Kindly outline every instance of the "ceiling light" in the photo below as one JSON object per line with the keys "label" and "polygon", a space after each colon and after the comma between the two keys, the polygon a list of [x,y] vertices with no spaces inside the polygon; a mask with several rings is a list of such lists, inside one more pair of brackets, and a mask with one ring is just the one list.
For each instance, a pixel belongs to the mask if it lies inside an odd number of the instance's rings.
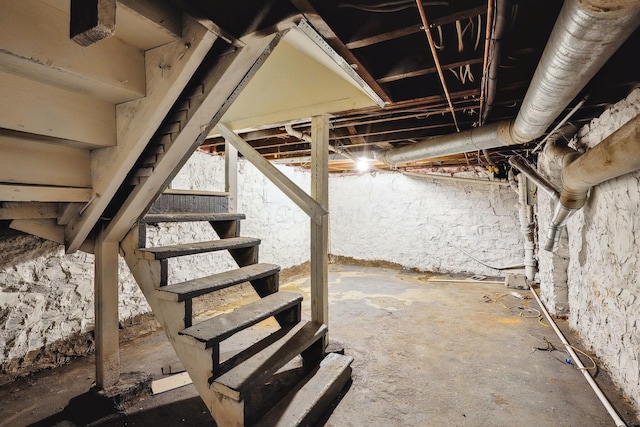
{"label": "ceiling light", "polygon": [[360,172],[365,172],[369,170],[370,169],[370,165],[368,159],[362,158],[360,158],[356,163],[356,169]]}

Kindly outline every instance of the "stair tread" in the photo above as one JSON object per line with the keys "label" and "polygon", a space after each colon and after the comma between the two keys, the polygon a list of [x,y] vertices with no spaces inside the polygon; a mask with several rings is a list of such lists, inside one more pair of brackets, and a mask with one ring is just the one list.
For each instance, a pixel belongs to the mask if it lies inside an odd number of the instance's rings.
{"label": "stair tread", "polygon": [[253,280],[260,279],[280,272],[280,266],[273,264],[259,263],[246,266],[233,270],[227,271],[209,276],[166,286],[162,287],[158,291],[161,298],[177,301],[182,301],[235,285]]}
{"label": "stair tread", "polygon": [[231,249],[238,249],[260,245],[260,239],[247,237],[235,237],[231,238],[208,241],[158,247],[142,248],[136,250],[147,259],[156,260],[203,253]]}
{"label": "stair tread", "polygon": [[257,423],[255,427],[279,427],[305,425],[309,425],[315,422],[336,398],[351,376],[351,367],[353,357],[332,353],[327,355],[320,364],[319,369],[308,376],[299,386],[295,388],[277,404]]}
{"label": "stair tread", "polygon": [[158,213],[146,215],[141,222],[148,223],[175,222],[216,221],[224,221],[241,220],[246,219],[245,214],[237,213],[221,212],[223,213]]}
{"label": "stair tread", "polygon": [[237,332],[281,312],[298,304],[303,300],[302,296],[296,293],[290,292],[278,292],[238,308],[231,312],[220,315],[204,321],[183,330],[179,334],[191,337],[196,340],[203,343],[208,347],[225,339]]}
{"label": "stair tread", "polygon": [[328,326],[314,322],[300,322],[284,336],[247,360],[231,369],[214,380],[213,387],[216,391],[239,401],[243,399],[245,394],[256,384],[263,384],[279,369],[326,334]]}

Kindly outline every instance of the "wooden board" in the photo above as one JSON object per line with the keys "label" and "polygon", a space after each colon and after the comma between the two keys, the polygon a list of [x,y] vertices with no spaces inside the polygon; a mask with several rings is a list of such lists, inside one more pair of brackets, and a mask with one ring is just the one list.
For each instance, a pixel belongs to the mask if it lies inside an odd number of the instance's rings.
{"label": "wooden board", "polygon": [[165,192],[153,202],[148,212],[150,214],[173,213],[214,213],[228,212],[228,198],[226,194],[200,194],[193,192],[186,193],[172,192],[169,193]]}
{"label": "wooden board", "polygon": [[178,374],[152,381],[151,386],[152,390],[152,394],[155,395],[181,387],[191,384],[192,382],[188,372],[183,372]]}
{"label": "wooden board", "polygon": [[257,423],[255,427],[284,427],[304,425],[313,425],[336,398],[351,377],[351,365],[353,358],[333,353],[326,356],[321,363],[318,371],[311,374],[297,387],[293,390],[271,410]]}
{"label": "wooden board", "polygon": [[276,274],[281,270],[279,265],[259,263],[220,273],[206,277],[200,278],[162,287],[158,290],[159,298],[176,301],[183,301],[189,299],[232,286],[250,281],[259,279]]}
{"label": "wooden board", "polygon": [[190,222],[205,221],[209,222],[232,221],[242,220],[246,218],[245,214],[229,213],[169,213],[165,214],[147,214],[140,222],[149,223],[176,222]]}
{"label": "wooden board", "polygon": [[214,390],[234,399],[242,400],[246,394],[253,386],[264,383],[280,368],[320,339],[326,334],[327,326],[313,322],[301,322],[282,338],[247,360],[219,377],[213,383]]}
{"label": "wooden board", "polygon": [[191,337],[194,341],[204,343],[207,348],[225,339],[237,332],[247,328],[284,311],[301,304],[303,298],[301,295],[291,292],[278,292],[238,308],[231,312],[223,314],[207,320],[185,329],[179,333],[182,336]]}
{"label": "wooden board", "polygon": [[251,247],[259,245],[260,239],[245,237],[235,237],[237,238],[222,239],[202,242],[198,242],[160,247],[142,248],[135,251],[146,259],[151,260],[158,260],[176,257],[199,254],[217,251],[226,250],[238,249]]}

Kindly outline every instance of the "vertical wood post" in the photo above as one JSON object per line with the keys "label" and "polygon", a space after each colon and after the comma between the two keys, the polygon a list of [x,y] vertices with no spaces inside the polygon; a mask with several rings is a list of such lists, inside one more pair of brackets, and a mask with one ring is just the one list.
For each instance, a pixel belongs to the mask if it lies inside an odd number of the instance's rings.
{"label": "vertical wood post", "polygon": [[[311,221],[310,279],[311,283],[311,313],[313,321],[328,324],[328,239],[329,215],[327,214],[322,217],[320,224]],[[329,199],[328,178],[329,121],[326,115],[312,116],[311,170],[311,196],[323,207],[328,210]],[[328,341],[328,336],[325,340],[325,345]]]}
{"label": "vertical wood post", "polygon": [[120,375],[118,295],[118,258],[119,242],[104,241],[102,229],[95,244],[95,266],[94,289],[95,324],[96,364],[96,385],[99,390],[117,384]]}
{"label": "vertical wood post", "polygon": [[229,193],[229,212],[237,212],[238,182],[237,170],[238,154],[238,150],[233,145],[226,141],[225,142],[225,192]]}

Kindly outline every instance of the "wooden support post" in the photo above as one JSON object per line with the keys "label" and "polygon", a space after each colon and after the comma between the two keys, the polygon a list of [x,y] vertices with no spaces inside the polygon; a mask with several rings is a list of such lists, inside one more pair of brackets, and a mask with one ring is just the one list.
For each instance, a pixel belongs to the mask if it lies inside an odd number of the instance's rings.
{"label": "wooden support post", "polygon": [[328,211],[324,208],[303,190],[292,181],[259,153],[248,143],[223,123],[218,123],[217,127],[217,131],[243,155],[245,159],[249,161],[277,187],[310,217],[315,223],[321,224],[323,216],[327,215]]}
{"label": "wooden support post", "polygon": [[85,47],[89,46],[99,41],[113,36],[115,32],[116,4],[116,0],[71,0],[70,23],[70,37],[78,44]]}
{"label": "wooden support post", "polygon": [[225,192],[229,193],[228,198],[229,202],[229,206],[228,208],[229,212],[237,212],[238,182],[237,172],[238,150],[233,145],[226,141],[225,142]]}
{"label": "wooden support post", "polygon": [[[313,321],[328,324],[328,241],[329,213],[323,215],[320,223],[311,221],[310,279],[311,283],[311,313]],[[329,124],[328,115],[313,116],[311,131],[312,135],[311,152],[311,196],[328,212],[329,197],[328,186],[328,166]],[[329,339],[325,337],[325,345]]]}
{"label": "wooden support post", "polygon": [[118,264],[119,242],[104,241],[104,230],[99,233],[95,248],[95,271],[94,286],[96,363],[96,385],[98,389],[103,389],[118,383],[120,371],[119,348],[118,284]]}

